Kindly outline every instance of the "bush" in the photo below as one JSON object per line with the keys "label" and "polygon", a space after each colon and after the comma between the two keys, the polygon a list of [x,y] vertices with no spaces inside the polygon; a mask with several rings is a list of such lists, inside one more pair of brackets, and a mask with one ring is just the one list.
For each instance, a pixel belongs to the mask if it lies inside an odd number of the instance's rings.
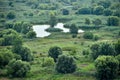
{"label": "bush", "polygon": [[5,25],[5,27],[6,29],[13,28],[13,26],[14,24],[10,22],[7,22]]}
{"label": "bush", "polygon": [[115,56],[115,50],[113,45],[108,43],[98,43],[100,44],[95,44],[91,46],[91,49],[92,53],[91,54],[93,59],[96,59],[98,56],[103,55],[108,55]]}
{"label": "bush", "polygon": [[118,59],[117,61],[114,57],[110,56],[102,56],[98,57],[95,61],[95,65],[97,72],[96,76],[98,79],[99,80],[114,80],[115,76],[116,77],[118,70],[118,66],[119,64]]}
{"label": "bush", "polygon": [[62,29],[50,27],[51,28],[47,28],[46,31],[49,32],[59,32],[64,31]]}
{"label": "bush", "polygon": [[115,43],[115,47],[116,55],[119,55],[120,53],[120,39]]}
{"label": "bush", "polygon": [[1,13],[0,14],[0,18],[5,18],[5,14],[3,12]]}
{"label": "bush", "polygon": [[109,1],[100,1],[99,0],[98,5],[104,6],[102,7],[107,8],[111,6],[111,2]]}
{"label": "bush", "polygon": [[113,12],[109,9],[105,9],[104,11],[104,15],[107,16],[108,16],[112,15]]}
{"label": "bush", "polygon": [[11,60],[8,65],[7,67],[8,73],[10,76],[15,77],[25,77],[28,71],[29,73],[30,69],[30,65],[26,62],[19,60]]}
{"label": "bush", "polygon": [[79,11],[75,13],[77,14],[90,14],[91,13],[91,9],[89,8],[81,8],[78,10]]}
{"label": "bush", "polygon": [[75,24],[71,24],[70,29],[70,33],[73,34],[78,34],[78,28]]}
{"label": "bush", "polygon": [[25,34],[29,32],[31,29],[32,31],[32,25],[30,23],[24,22],[23,24],[22,22],[21,31],[24,35]]}
{"label": "bush", "polygon": [[98,26],[102,24],[102,21],[99,19],[95,19],[93,22],[94,25]]}
{"label": "bush", "polygon": [[7,18],[10,19],[14,19],[16,17],[15,12],[10,12],[7,14]]}
{"label": "bush", "polygon": [[120,14],[119,10],[117,10],[112,14],[115,16],[120,17]]}
{"label": "bush", "polygon": [[90,19],[88,18],[85,19],[85,24],[89,25],[90,23]]}
{"label": "bush", "polygon": [[27,34],[27,38],[33,39],[31,38],[36,38],[36,33],[33,31],[29,31]]}
{"label": "bush", "polygon": [[97,41],[99,38],[99,36],[98,35],[94,35],[93,40]]}
{"label": "bush", "polygon": [[114,16],[112,16],[108,18],[107,23],[108,26],[119,26],[119,18]]}
{"label": "bush", "polygon": [[118,72],[120,75],[120,54],[116,56],[116,58],[119,62],[119,68]]}
{"label": "bush", "polygon": [[104,10],[103,6],[98,6],[94,8],[94,14],[98,15],[102,15],[103,14],[103,10]]}
{"label": "bush", "polygon": [[0,68],[4,68],[9,62],[10,60],[14,58],[14,56],[12,52],[7,49],[0,49]]}
{"label": "bush", "polygon": [[33,13],[29,13],[29,16],[33,16]]}
{"label": "bush", "polygon": [[43,67],[47,67],[54,66],[55,63],[53,58],[49,57],[45,58],[43,58],[43,62],[42,65]]}
{"label": "bush", "polygon": [[69,15],[69,10],[65,9],[63,9],[62,12],[63,15]]}
{"label": "bush", "polygon": [[93,33],[89,32],[85,32],[83,36],[83,38],[88,39],[93,39]]}
{"label": "bush", "polygon": [[48,55],[53,58],[56,63],[58,56],[62,54],[62,49],[59,47],[58,47],[54,46],[56,47],[51,47],[48,52]]}
{"label": "bush", "polygon": [[74,61],[73,57],[68,56],[64,55],[61,55],[61,57],[60,55],[56,64],[56,68],[57,72],[66,74],[67,73],[71,73],[75,72],[76,68],[76,65]]}

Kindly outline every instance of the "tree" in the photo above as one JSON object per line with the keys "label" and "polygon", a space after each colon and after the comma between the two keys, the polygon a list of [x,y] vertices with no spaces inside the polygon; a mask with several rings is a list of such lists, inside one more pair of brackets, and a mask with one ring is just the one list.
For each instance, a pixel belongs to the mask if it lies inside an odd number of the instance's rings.
{"label": "tree", "polygon": [[50,16],[50,18],[49,23],[51,27],[54,27],[57,23],[57,19],[55,15],[55,13],[51,13]]}
{"label": "tree", "polygon": [[119,26],[119,21],[120,21],[118,17],[112,16],[108,18],[107,23],[108,26]]}
{"label": "tree", "polygon": [[17,22],[13,25],[13,29],[20,33],[21,33],[22,27],[22,22]]}
{"label": "tree", "polygon": [[99,5],[103,6],[105,8],[109,8],[111,6],[111,2],[109,1],[104,1],[106,0],[102,1],[99,1],[98,4]]}
{"label": "tree", "polygon": [[63,9],[62,12],[63,15],[69,15],[69,10],[65,9]]}
{"label": "tree", "polygon": [[11,12],[8,13],[7,16],[8,19],[14,19],[16,17],[15,13],[11,11]]}
{"label": "tree", "polygon": [[89,32],[85,32],[83,36],[83,38],[88,39],[93,39],[93,33]]}
{"label": "tree", "polygon": [[96,76],[98,80],[114,80],[115,76],[116,77],[118,70],[119,63],[118,60],[111,56],[102,56],[98,57],[95,61],[95,65],[97,72]]}
{"label": "tree", "polygon": [[75,72],[76,68],[76,65],[74,61],[73,57],[64,55],[61,55],[61,57],[60,55],[56,64],[56,68],[57,72],[66,74],[67,73],[71,73]]}
{"label": "tree", "polygon": [[96,19],[93,21],[93,25],[94,23],[97,27],[98,26],[103,23],[102,22],[100,19]]}
{"label": "tree", "polygon": [[94,14],[98,15],[102,15],[103,13],[104,7],[102,6],[98,6],[94,8]]}
{"label": "tree", "polygon": [[6,49],[0,49],[0,68],[3,68],[8,64],[10,60],[14,58],[14,56],[12,52],[10,50]]}
{"label": "tree", "polygon": [[116,55],[119,55],[120,53],[120,39],[115,43],[115,47]]}
{"label": "tree", "polygon": [[73,23],[70,27],[70,33],[73,34],[78,34],[78,27],[74,24]]}
{"label": "tree", "polygon": [[56,65],[55,64],[54,59],[50,57],[46,57],[48,58],[43,58],[43,61],[42,66],[44,67],[48,67]]}
{"label": "tree", "polygon": [[120,54],[115,57],[119,62],[119,67],[118,74],[120,74]]}
{"label": "tree", "polygon": [[28,33],[31,29],[32,31],[31,27],[32,29],[32,25],[30,23],[24,22],[21,27],[22,27],[21,32],[24,34]]}
{"label": "tree", "polygon": [[89,8],[81,8],[75,13],[78,14],[90,14],[91,13],[91,9]]}
{"label": "tree", "polygon": [[8,73],[10,76],[15,77],[25,77],[26,75],[30,70],[30,65],[26,62],[19,60],[11,60],[8,65],[7,67]]}
{"label": "tree", "polygon": [[85,24],[89,25],[90,23],[90,19],[88,18],[85,19]]}
{"label": "tree", "polygon": [[119,17],[120,17],[120,13],[119,10],[115,10],[117,11],[114,11],[113,15]]}
{"label": "tree", "polygon": [[97,43],[99,44],[95,44],[91,46],[91,49],[92,53],[91,54],[93,59],[95,59],[99,56],[104,55],[108,55],[115,56],[115,50],[113,45],[108,43]]}
{"label": "tree", "polygon": [[27,38],[33,39],[31,38],[36,38],[36,33],[33,31],[29,31],[27,34]]}
{"label": "tree", "polygon": [[112,15],[113,12],[109,9],[106,9],[103,11],[105,16],[109,16]]}
{"label": "tree", "polygon": [[48,52],[48,55],[53,58],[56,63],[58,56],[62,54],[62,49],[60,47],[54,46],[56,47],[51,47]]}

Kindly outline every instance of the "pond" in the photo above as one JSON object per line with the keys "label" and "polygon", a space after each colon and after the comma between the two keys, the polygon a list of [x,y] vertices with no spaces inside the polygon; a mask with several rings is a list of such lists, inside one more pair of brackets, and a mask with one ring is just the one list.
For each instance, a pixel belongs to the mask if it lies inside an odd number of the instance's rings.
{"label": "pond", "polygon": [[[33,29],[36,33],[37,35],[37,37],[45,37],[50,35],[52,33],[50,33],[46,31],[45,30],[51,26],[49,25],[35,25],[34,24]],[[53,28],[58,28],[64,30],[62,31],[66,33],[70,31],[69,30],[68,28],[64,28],[64,24],[63,23],[59,23]],[[80,29],[79,28],[78,33],[83,33],[84,31]]]}

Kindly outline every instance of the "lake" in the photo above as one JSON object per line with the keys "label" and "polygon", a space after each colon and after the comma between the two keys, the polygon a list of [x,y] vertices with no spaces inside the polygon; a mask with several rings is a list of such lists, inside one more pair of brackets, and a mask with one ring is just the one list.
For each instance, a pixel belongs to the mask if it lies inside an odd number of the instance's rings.
{"label": "lake", "polygon": [[[51,26],[49,25],[33,25],[33,29],[36,33],[37,34],[36,37],[45,37],[50,35],[52,33],[45,31],[45,30]],[[63,32],[67,33],[68,31],[69,33],[69,29],[68,28],[64,28],[64,24],[63,23],[59,23],[53,28],[59,28],[63,30]],[[78,33],[83,33],[84,31],[80,29],[79,28]]]}

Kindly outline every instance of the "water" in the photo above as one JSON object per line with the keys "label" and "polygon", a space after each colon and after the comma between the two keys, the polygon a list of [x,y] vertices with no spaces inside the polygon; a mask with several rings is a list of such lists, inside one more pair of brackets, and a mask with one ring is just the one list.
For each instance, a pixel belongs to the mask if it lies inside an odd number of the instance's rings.
{"label": "water", "polygon": [[[45,37],[50,35],[52,33],[50,33],[44,30],[50,27],[50,25],[35,25],[34,24],[33,29],[36,33],[37,35],[37,37]],[[63,23],[59,23],[53,28],[58,28],[64,30],[62,31],[66,33],[70,31],[68,28],[64,28],[64,24]],[[79,28],[78,33],[83,33],[84,31],[80,29]]]}

